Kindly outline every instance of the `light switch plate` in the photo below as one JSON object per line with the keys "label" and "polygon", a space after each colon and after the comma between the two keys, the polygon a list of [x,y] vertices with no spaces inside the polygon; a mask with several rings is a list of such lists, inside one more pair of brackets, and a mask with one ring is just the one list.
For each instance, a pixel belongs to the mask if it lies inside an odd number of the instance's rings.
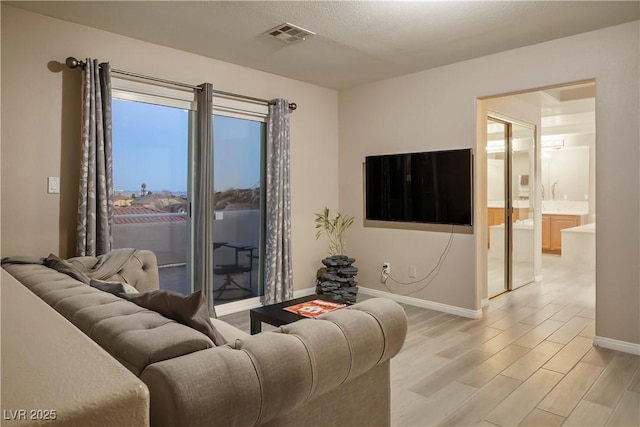
{"label": "light switch plate", "polygon": [[60,192],[60,178],[58,177],[48,177],[48,194],[59,194]]}
{"label": "light switch plate", "polygon": [[412,278],[416,278],[417,276],[417,270],[416,265],[410,265],[409,268],[409,277]]}

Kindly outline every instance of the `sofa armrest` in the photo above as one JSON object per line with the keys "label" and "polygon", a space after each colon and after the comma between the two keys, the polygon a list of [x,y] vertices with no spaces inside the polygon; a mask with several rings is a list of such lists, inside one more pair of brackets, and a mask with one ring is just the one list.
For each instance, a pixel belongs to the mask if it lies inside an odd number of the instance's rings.
{"label": "sofa armrest", "polygon": [[[317,319],[306,319],[281,327],[277,331],[261,333],[225,346],[205,350],[149,365],[140,376],[150,389],[152,425],[230,425],[239,426],[264,424],[299,408],[310,400],[333,390],[387,361],[400,351],[406,337],[407,321],[404,311],[398,304],[390,300],[376,298],[328,314]],[[388,387],[388,375],[381,388]],[[348,401],[336,404],[349,405]],[[362,390],[363,394],[373,390]]]}
{"label": "sofa armrest", "polygon": [[159,275],[156,254],[149,250],[138,250],[114,277],[114,280],[121,280],[134,286],[138,291],[143,292],[157,290],[159,289]]}

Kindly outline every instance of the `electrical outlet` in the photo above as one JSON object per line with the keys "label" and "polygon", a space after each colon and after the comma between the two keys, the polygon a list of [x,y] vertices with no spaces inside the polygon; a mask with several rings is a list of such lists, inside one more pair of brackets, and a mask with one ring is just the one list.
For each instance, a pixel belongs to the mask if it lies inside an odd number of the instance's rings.
{"label": "electrical outlet", "polygon": [[380,280],[381,283],[385,284],[389,276],[390,272],[390,263],[388,262],[384,262],[382,266],[382,270]]}
{"label": "electrical outlet", "polygon": [[390,263],[388,262],[384,262],[382,268],[382,273],[388,275],[390,274]]}

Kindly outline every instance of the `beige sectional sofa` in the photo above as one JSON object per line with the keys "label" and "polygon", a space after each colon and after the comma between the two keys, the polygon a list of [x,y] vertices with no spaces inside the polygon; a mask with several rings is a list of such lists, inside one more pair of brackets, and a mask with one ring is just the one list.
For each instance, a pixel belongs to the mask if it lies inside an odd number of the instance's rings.
{"label": "beige sectional sofa", "polygon": [[[228,343],[218,347],[204,334],[116,296],[99,290],[43,265],[23,264],[8,264],[3,267],[27,288],[65,318],[146,384],[150,398],[149,419],[152,426],[384,426],[390,424],[390,360],[402,347],[406,334],[406,317],[401,307],[390,300],[372,299],[325,315],[318,319],[305,319],[272,331],[251,336],[217,319],[213,323]],[[142,291],[158,289],[158,277],[155,255],[148,251],[139,251],[110,279],[127,282]],[[88,266],[96,263],[96,259],[84,258],[73,262]]]}

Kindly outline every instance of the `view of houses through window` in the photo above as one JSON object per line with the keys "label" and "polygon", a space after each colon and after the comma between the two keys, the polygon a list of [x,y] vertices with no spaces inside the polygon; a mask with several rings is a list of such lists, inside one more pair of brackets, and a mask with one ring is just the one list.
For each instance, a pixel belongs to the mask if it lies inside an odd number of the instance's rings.
{"label": "view of houses through window", "polygon": [[[161,288],[188,294],[201,287],[191,282],[190,265],[190,234],[189,203],[190,168],[189,161],[192,110],[113,98],[114,248],[131,247],[153,250],[158,260]],[[262,171],[265,130],[265,122],[214,114],[214,213],[215,217],[213,242],[214,252],[214,298],[215,304],[262,295],[262,287],[259,263],[262,227]]]}

